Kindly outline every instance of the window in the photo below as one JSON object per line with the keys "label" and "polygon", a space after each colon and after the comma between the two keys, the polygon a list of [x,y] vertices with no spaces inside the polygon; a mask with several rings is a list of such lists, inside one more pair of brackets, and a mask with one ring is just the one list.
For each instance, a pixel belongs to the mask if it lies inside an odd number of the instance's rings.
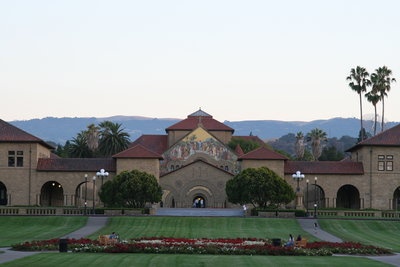
{"label": "window", "polygon": [[23,151],[8,151],[8,167],[23,167]]}
{"label": "window", "polygon": [[378,171],[393,171],[393,159],[394,159],[393,155],[378,155]]}

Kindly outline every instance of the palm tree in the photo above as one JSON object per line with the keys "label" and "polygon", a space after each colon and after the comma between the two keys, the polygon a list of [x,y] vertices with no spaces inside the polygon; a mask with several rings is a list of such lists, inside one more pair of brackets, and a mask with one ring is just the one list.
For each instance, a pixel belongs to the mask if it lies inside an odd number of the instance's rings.
{"label": "palm tree", "polygon": [[86,135],[87,144],[90,150],[94,153],[97,151],[99,144],[99,127],[94,125],[95,124],[91,124],[86,128],[88,128],[85,133]]}
{"label": "palm tree", "polygon": [[392,82],[396,82],[395,78],[391,78],[390,76],[392,75],[392,71],[385,66],[375,69],[375,73],[371,74],[372,90],[374,93],[378,94],[382,102],[382,106],[381,127],[381,131],[385,130],[384,129],[384,101],[386,95],[387,97],[387,92],[389,92],[391,88],[391,84]]}
{"label": "palm tree", "polygon": [[79,133],[78,132],[77,137],[73,138],[68,149],[69,149],[69,153],[68,153],[70,157],[79,158],[88,158],[93,156],[92,152],[89,148],[87,144],[87,140],[86,133],[87,132],[83,131]]}
{"label": "palm tree", "polygon": [[99,134],[100,136],[99,149],[100,153],[104,156],[110,156],[119,152],[120,152],[128,147],[130,143],[129,134],[123,131],[125,129],[121,129],[122,124],[116,123],[109,121],[105,121],[99,124],[100,130]]}
{"label": "palm tree", "polygon": [[[371,81],[368,79],[369,75],[365,68],[358,66],[357,65],[356,69],[352,68],[350,72],[350,75],[345,80],[350,81],[349,85],[352,90],[356,91],[359,95],[360,113],[361,133],[363,133],[363,117],[362,104],[362,96],[361,96],[363,92],[366,92],[366,87],[370,85]],[[364,138],[363,134],[362,134],[361,138],[364,139]]]}
{"label": "palm tree", "polygon": [[304,134],[302,132],[298,132],[296,135],[296,141],[295,148],[296,156],[297,160],[302,160],[304,156],[305,147],[304,140]]}
{"label": "palm tree", "polygon": [[365,95],[367,99],[374,107],[374,135],[376,135],[377,121],[377,108],[376,106],[380,99],[380,96],[376,93],[372,91],[369,92],[365,94]]}
{"label": "palm tree", "polygon": [[308,132],[308,136],[307,140],[311,142],[311,147],[313,159],[314,161],[318,161],[318,158],[321,156],[323,147],[321,143],[322,142],[327,140],[327,136],[326,132],[322,131],[321,129],[315,128],[309,133]]}

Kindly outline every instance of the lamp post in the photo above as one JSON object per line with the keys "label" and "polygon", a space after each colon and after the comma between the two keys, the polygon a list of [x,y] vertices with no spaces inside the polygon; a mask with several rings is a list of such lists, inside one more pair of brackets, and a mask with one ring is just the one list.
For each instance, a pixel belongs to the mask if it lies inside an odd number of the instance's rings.
{"label": "lamp post", "polygon": [[317,215],[317,177],[313,178],[315,179],[314,190],[314,216],[316,219]]}
{"label": "lamp post", "polygon": [[296,173],[292,175],[293,179],[297,182],[296,194],[297,198],[296,209],[301,209],[302,207],[302,196],[300,192],[300,189],[299,182],[304,179],[305,175],[300,172],[301,171],[296,171]]}
{"label": "lamp post", "polygon": [[95,212],[95,188],[96,176],[93,176],[92,180],[93,178],[93,209],[92,213],[94,216]]}
{"label": "lamp post", "polygon": [[308,193],[309,187],[309,181],[307,178],[306,183],[306,202],[305,200],[306,204],[306,215],[308,218],[308,207],[309,195],[308,197],[309,191]]}
{"label": "lamp post", "polygon": [[100,170],[100,171],[96,173],[96,175],[99,179],[100,176],[102,180],[101,181],[101,186],[103,186],[104,181],[104,177],[108,177],[109,173],[107,172],[103,169]]}
{"label": "lamp post", "polygon": [[89,175],[85,174],[85,188],[84,203],[84,214],[87,215],[87,182],[88,176]]}

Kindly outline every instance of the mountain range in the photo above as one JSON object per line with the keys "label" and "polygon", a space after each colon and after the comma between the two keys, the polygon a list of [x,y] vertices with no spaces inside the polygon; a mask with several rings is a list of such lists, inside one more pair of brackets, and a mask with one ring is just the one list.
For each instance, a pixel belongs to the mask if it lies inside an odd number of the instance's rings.
{"label": "mountain range", "polygon": [[[130,135],[131,142],[143,134],[166,134],[165,129],[181,120],[177,118],[153,118],[134,116],[113,116],[104,118],[88,117],[66,117],[62,118],[48,117],[40,119],[20,120],[10,121],[11,124],[45,141],[54,143],[64,145],[66,141],[71,140],[80,132],[87,129],[87,126],[91,124],[97,124],[103,121],[108,120],[122,125],[122,129]],[[328,138],[347,136],[358,138],[360,126],[360,120],[356,118],[333,118],[325,120],[316,120],[307,122],[303,121],[256,120],[234,121],[224,121],[223,123],[235,130],[234,135],[255,135],[266,141],[276,139],[286,134],[302,132],[305,134],[316,128],[320,129],[326,132]],[[364,121],[364,126],[368,132],[373,132],[373,121]],[[400,122],[387,122],[385,126],[387,130]]]}

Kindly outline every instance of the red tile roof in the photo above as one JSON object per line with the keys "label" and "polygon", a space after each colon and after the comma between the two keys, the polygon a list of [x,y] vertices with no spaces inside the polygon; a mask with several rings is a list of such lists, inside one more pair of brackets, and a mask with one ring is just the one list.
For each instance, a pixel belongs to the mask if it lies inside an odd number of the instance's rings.
{"label": "red tile roof", "polygon": [[76,171],[97,172],[101,169],[104,169],[109,172],[116,172],[116,166],[115,159],[109,158],[57,158],[59,159],[51,158],[41,158],[38,162],[37,171]]}
{"label": "red tile roof", "polygon": [[312,161],[314,162],[306,161],[286,161],[284,169],[285,174],[293,174],[297,171],[302,171],[300,172],[306,175],[309,174],[341,174],[356,175],[360,175],[364,174],[363,165],[361,162],[337,161]]}
{"label": "red tile roof", "polygon": [[34,136],[0,119],[0,142],[25,143],[39,143],[44,146],[50,149],[54,149],[54,147],[48,144],[41,139]]}
{"label": "red tile roof", "polygon": [[244,155],[244,153],[240,145],[238,143],[235,149],[235,151],[236,155],[240,157],[240,156]]}
{"label": "red tile roof", "polygon": [[113,155],[113,158],[150,158],[163,159],[162,155],[159,154],[154,152],[139,144],[138,144],[123,151],[115,155]]}
{"label": "red tile roof", "polygon": [[165,152],[168,148],[168,136],[166,135],[142,135],[137,139],[129,145],[130,148],[138,145],[141,145],[149,150],[150,150],[160,155]]}
{"label": "red tile roof", "polygon": [[362,146],[400,146],[400,124],[397,125],[380,133],[357,144],[351,148],[346,151],[352,151]]}
{"label": "red tile roof", "polygon": [[185,119],[171,126],[166,129],[166,132],[177,130],[188,131],[193,130],[199,127],[200,126],[209,131],[229,131],[233,133],[234,129],[216,120],[210,115],[200,110],[190,115]]}
{"label": "red tile roof", "polygon": [[284,156],[276,152],[271,150],[264,146],[263,146],[244,154],[245,155],[239,157],[238,160],[287,160],[287,157]]}

